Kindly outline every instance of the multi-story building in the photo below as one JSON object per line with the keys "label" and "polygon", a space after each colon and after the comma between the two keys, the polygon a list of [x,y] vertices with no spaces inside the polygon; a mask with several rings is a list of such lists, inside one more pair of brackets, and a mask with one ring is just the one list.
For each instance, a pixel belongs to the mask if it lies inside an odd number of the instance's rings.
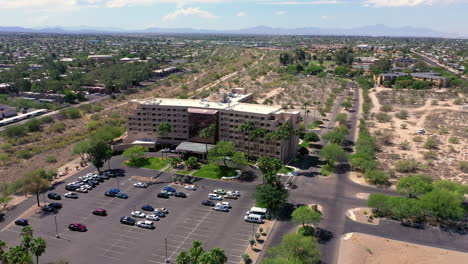
{"label": "multi-story building", "polygon": [[409,74],[400,72],[396,72],[392,73],[387,73],[376,75],[374,77],[374,82],[379,85],[383,85],[385,83],[384,82],[388,81],[393,84],[398,77],[411,76],[416,80],[425,81],[429,82],[430,83],[434,86],[441,88],[444,87],[448,87],[448,82],[449,82],[448,78],[441,76],[437,73],[432,72],[412,73]]}
{"label": "multi-story building", "polygon": [[[230,94],[228,100],[222,100],[226,103],[216,102],[210,102],[206,99],[199,100],[187,99],[173,99],[159,98],[144,100],[131,100],[129,109],[127,138],[123,144],[130,144],[134,142],[151,142],[178,145],[184,142],[205,143],[205,139],[200,138],[199,134],[202,129],[214,124],[217,128],[215,135],[206,141],[210,144],[215,144],[219,141],[232,141],[238,149],[255,157],[268,156],[277,158],[285,162],[292,160],[297,152],[298,138],[293,132],[300,124],[300,111],[285,111],[275,107],[255,104],[241,103],[243,99],[250,98],[250,95],[236,95]],[[252,121],[256,127],[266,132],[276,131],[279,127],[288,122],[291,124],[291,131],[288,137],[280,139],[266,139],[262,137],[250,140],[238,131],[239,126],[247,121]],[[169,123],[172,130],[166,135],[158,136],[158,128],[161,123]]]}

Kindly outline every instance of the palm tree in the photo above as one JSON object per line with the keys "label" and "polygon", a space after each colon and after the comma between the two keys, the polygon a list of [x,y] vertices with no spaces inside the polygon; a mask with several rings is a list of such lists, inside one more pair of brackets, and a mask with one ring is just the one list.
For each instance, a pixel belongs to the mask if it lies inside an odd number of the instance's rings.
{"label": "palm tree", "polygon": [[203,140],[204,138],[206,149],[206,154],[208,153],[208,149],[207,145],[208,139],[215,135],[216,129],[216,125],[213,124],[208,127],[201,130],[199,134],[199,135]]}
{"label": "palm tree", "polygon": [[[171,131],[171,125],[168,123],[164,122],[159,125],[158,130],[159,138],[161,138],[167,136]],[[164,152],[162,152],[162,157],[163,159]]]}
{"label": "palm tree", "polygon": [[[255,129],[255,125],[254,122],[249,120],[250,121],[245,121],[244,123],[239,126],[238,131],[239,132],[243,135],[244,149],[245,147],[245,136],[249,136],[250,133]],[[251,158],[250,157],[250,140],[248,140],[247,153],[247,159]]]}
{"label": "palm tree", "polygon": [[39,194],[49,188],[49,184],[47,180],[41,177],[35,173],[29,173],[25,175],[23,185],[23,189],[22,187],[23,192],[28,193],[35,193],[37,198],[37,203],[40,208]]}
{"label": "palm tree", "polygon": [[38,237],[33,240],[31,248],[31,252],[36,256],[36,263],[39,264],[39,258],[45,251],[47,244],[46,240],[44,238],[40,237]]}
{"label": "palm tree", "polygon": [[[303,108],[305,112],[305,118],[304,122],[306,125],[307,127],[307,119],[309,111],[307,109],[308,106],[310,106],[310,103],[308,102],[304,102],[303,104]],[[315,105],[315,102],[314,103]]]}

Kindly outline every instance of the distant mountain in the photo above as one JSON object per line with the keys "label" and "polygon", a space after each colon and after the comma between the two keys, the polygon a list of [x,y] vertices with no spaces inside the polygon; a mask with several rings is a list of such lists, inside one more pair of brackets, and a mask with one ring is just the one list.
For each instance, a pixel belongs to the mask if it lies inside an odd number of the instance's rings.
{"label": "distant mountain", "polygon": [[238,34],[261,35],[318,35],[327,36],[331,35],[338,36],[377,36],[400,37],[430,37],[457,38],[468,37],[462,36],[456,33],[445,33],[426,28],[405,27],[395,28],[380,24],[375,25],[352,28],[322,28],[314,27],[292,28],[276,28],[265,26],[260,26],[235,30],[213,30],[186,28],[158,28],[154,27],[143,29],[131,30],[112,27],[97,27],[85,26],[63,27],[58,26],[54,27],[36,28],[10,27],[0,27],[0,32],[19,32],[56,33],[63,34],[68,33],[75,34],[86,33],[100,34],[111,33],[131,33],[176,34]]}

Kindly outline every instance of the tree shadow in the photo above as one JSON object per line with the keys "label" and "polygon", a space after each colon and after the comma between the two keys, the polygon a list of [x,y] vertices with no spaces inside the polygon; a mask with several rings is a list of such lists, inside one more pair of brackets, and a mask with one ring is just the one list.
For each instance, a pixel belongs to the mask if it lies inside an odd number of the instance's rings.
{"label": "tree shadow", "polygon": [[335,173],[340,174],[346,173],[347,172],[351,170],[351,166],[349,164],[345,163],[346,164],[338,164],[335,168]]}
{"label": "tree shadow", "polygon": [[253,171],[249,170],[248,170],[244,172],[243,173],[240,179],[241,182],[251,182],[255,181],[258,177]]}
{"label": "tree shadow", "polygon": [[284,207],[278,211],[277,216],[277,220],[282,221],[290,221],[291,219],[291,215],[295,208],[296,208],[293,204],[289,203],[286,203]]}
{"label": "tree shadow", "polygon": [[325,244],[331,240],[334,237],[333,232],[330,231],[319,227],[318,226],[315,230],[315,236],[320,244]]}

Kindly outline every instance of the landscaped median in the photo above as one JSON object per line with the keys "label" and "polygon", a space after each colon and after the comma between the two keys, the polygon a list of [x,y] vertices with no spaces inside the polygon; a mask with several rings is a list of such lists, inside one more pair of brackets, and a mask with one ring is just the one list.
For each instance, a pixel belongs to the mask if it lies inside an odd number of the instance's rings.
{"label": "landscaped median", "polygon": [[192,174],[192,176],[197,177],[213,179],[222,179],[222,177],[232,177],[237,175],[237,174],[236,170],[232,168],[211,163],[201,167],[199,170]]}
{"label": "landscaped median", "polygon": [[142,158],[141,158],[136,161],[130,162],[132,161],[125,161],[124,164],[131,167],[140,167],[155,170],[159,170],[163,169],[167,164],[168,166],[169,160],[167,159],[162,159],[159,157],[152,157],[146,158],[148,157],[144,157]]}

